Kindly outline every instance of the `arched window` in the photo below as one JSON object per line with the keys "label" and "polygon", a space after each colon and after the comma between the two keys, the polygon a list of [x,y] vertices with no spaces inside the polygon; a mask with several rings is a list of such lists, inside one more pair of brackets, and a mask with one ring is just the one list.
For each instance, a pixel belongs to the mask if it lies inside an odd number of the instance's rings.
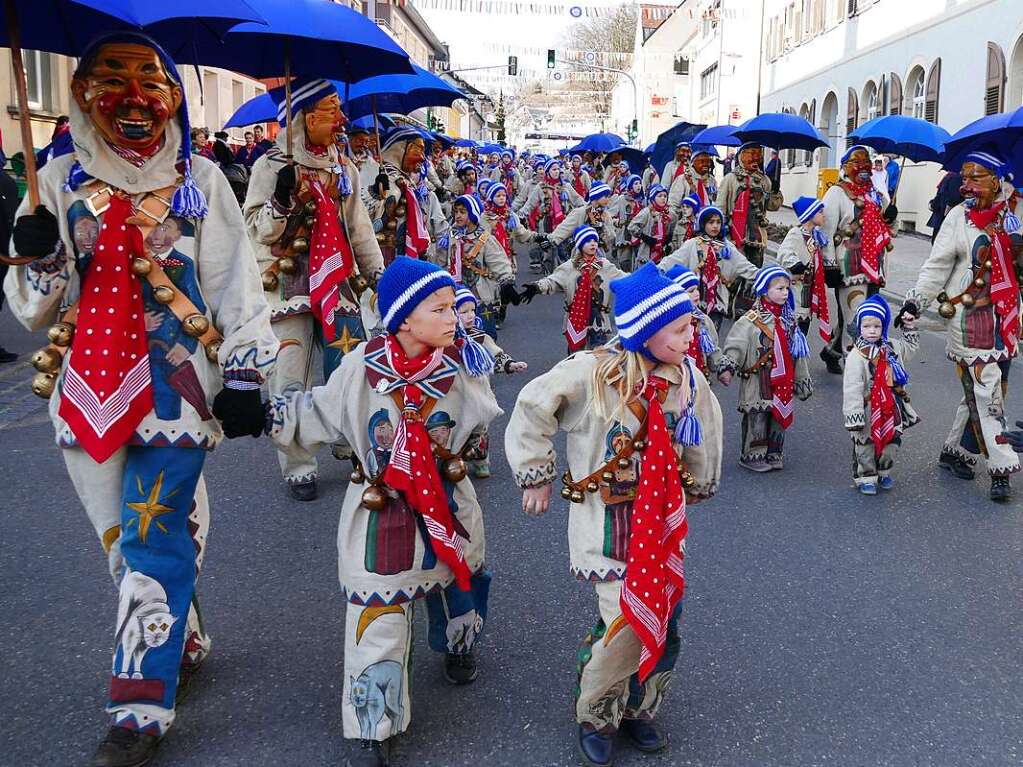
{"label": "arched window", "polygon": [[856,90],[850,87],[847,94],[846,144],[848,148],[851,144],[848,138],[849,134],[855,130],[858,124],[858,98]]}
{"label": "arched window", "polygon": [[990,115],[1002,112],[1004,100],[1004,88],[1006,77],[1006,68],[1005,59],[1001,49],[996,43],[988,42],[987,47],[987,69],[985,90],[984,115]]}
{"label": "arched window", "polygon": [[923,119],[925,106],[925,81],[924,70],[920,66],[912,68],[907,80],[906,97],[906,113],[911,116]]}
{"label": "arched window", "polygon": [[[790,169],[794,167],[796,163],[796,149],[789,149],[785,150],[784,159],[787,168]],[[792,114],[796,114],[796,110],[790,107],[786,107],[782,109],[782,113]]]}
{"label": "arched window", "polygon": [[1009,112],[1023,104],[1023,35],[1014,44],[1009,60],[1007,83],[1003,108]]}
{"label": "arched window", "polygon": [[[812,99],[809,105],[807,119],[812,125],[816,125],[816,99]],[[813,166],[814,150],[807,150],[804,154],[804,164],[808,167]]]}
{"label": "arched window", "polygon": [[833,167],[836,161],[836,151],[839,145],[838,141],[840,132],[839,111],[837,94],[833,91],[827,94],[822,104],[820,129],[830,146],[821,149],[821,167]]}
{"label": "arched window", "polygon": [[889,95],[889,114],[898,115],[902,113],[902,104],[903,94],[901,78],[892,71],[889,75],[890,84]]}
{"label": "arched window", "polygon": [[864,121],[870,120],[879,116],[879,96],[876,84],[872,81],[868,81],[863,90],[862,105],[863,103],[863,113],[862,117]]}
{"label": "arched window", "polygon": [[938,123],[938,105],[940,90],[941,59],[938,57],[932,65],[927,75],[925,101],[924,118],[928,121],[934,123]]}

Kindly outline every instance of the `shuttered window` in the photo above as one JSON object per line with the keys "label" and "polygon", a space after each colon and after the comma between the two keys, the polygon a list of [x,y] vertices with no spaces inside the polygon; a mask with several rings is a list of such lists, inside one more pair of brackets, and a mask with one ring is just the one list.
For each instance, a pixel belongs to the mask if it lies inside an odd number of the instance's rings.
{"label": "shuttered window", "polygon": [[901,79],[895,72],[889,74],[890,81],[889,96],[889,114],[898,115],[902,113],[902,106],[903,92]]}
{"label": "shuttered window", "polygon": [[856,90],[850,87],[848,90],[847,100],[846,143],[848,148],[851,143],[848,137],[856,128],[858,124],[858,98]]}
{"label": "shuttered window", "polygon": [[937,58],[932,65],[928,73],[926,81],[924,119],[935,124],[938,122],[938,111],[940,88],[941,58]]}
{"label": "shuttered window", "polygon": [[996,43],[990,42],[987,45],[987,71],[985,89],[984,115],[990,115],[998,113],[1003,110],[1006,71],[1005,59],[1001,49]]}

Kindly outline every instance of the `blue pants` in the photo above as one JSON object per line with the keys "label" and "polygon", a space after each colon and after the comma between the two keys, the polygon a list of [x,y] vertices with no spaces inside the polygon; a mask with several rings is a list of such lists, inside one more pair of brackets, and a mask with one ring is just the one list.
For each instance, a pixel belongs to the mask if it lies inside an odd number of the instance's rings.
{"label": "blue pants", "polygon": [[470,591],[461,591],[455,582],[441,591],[434,591],[426,597],[429,630],[428,643],[431,649],[438,652],[466,653],[471,650],[482,634],[486,619],[489,590],[492,575],[486,568],[482,568],[470,578]]}

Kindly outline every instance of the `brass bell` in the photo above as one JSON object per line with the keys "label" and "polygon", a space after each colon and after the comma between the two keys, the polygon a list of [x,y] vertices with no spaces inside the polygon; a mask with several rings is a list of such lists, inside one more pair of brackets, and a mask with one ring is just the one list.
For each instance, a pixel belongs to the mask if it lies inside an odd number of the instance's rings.
{"label": "brass bell", "polygon": [[152,271],[152,263],[150,260],[143,257],[133,257],[131,265],[131,269],[136,276],[143,277],[147,276]]}
{"label": "brass bell", "polygon": [[592,493],[597,492],[599,488],[599,484],[594,480],[590,480],[587,484],[586,488],[588,492]]}
{"label": "brass bell", "polygon": [[50,398],[55,388],[56,377],[56,373],[49,373],[39,372],[33,377],[31,385],[33,393],[42,398],[46,399]]}
{"label": "brass bell", "polygon": [[48,347],[37,350],[32,356],[31,363],[35,369],[43,373],[56,373],[60,368],[62,359],[62,355],[54,349]]}
{"label": "brass bell", "polygon": [[284,274],[291,275],[297,271],[297,264],[293,258],[286,256],[279,258],[277,262],[279,271]]}
{"label": "brass bell", "polygon": [[954,317],[956,313],[956,308],[951,302],[946,300],[940,303],[938,307],[938,314],[945,319],[950,319]]}
{"label": "brass bell", "polygon": [[604,482],[609,482],[613,480],[615,475],[610,471],[603,471],[601,477]]}
{"label": "brass bell", "polygon": [[292,242],[292,250],[296,253],[306,253],[309,249],[309,242],[307,238],[303,237],[296,237]]}
{"label": "brass bell", "polygon": [[362,484],[365,480],[365,476],[360,468],[354,468],[350,474],[349,481],[353,484]]}
{"label": "brass bell", "polygon": [[316,211],[316,204],[315,200],[308,200],[304,205],[304,211],[309,215],[314,215]]}
{"label": "brass bell", "polygon": [[692,474],[688,472],[682,472],[680,475],[680,479],[681,483],[685,489],[690,489],[695,485],[696,481]]}
{"label": "brass bell", "polygon": [[398,218],[406,215],[407,210],[405,205],[397,205],[395,208],[395,214]]}
{"label": "brass bell", "polygon": [[155,300],[162,305],[170,304],[175,299],[175,292],[172,287],[165,285],[160,285],[153,288],[153,295]]}
{"label": "brass bell", "polygon": [[570,494],[570,501],[573,503],[580,503],[584,500],[584,496],[582,492],[578,490],[572,490]]}
{"label": "brass bell", "polygon": [[361,275],[355,275],[352,279],[352,288],[357,295],[361,295],[368,287],[369,284],[365,277]]}
{"label": "brass bell", "polygon": [[277,289],[279,285],[279,279],[276,273],[270,271],[262,273],[262,283],[264,291],[272,291]]}
{"label": "brass bell", "polygon": [[617,462],[619,468],[623,469],[627,469],[631,466],[631,462],[629,458],[625,457],[620,457]]}
{"label": "brass bell", "polygon": [[640,451],[644,450],[647,444],[644,440],[636,440],[633,446],[636,451]]}
{"label": "brass bell", "polygon": [[461,458],[455,457],[444,462],[443,467],[443,474],[446,479],[451,482],[459,482],[465,478],[466,474],[466,467],[464,462]]}
{"label": "brass bell", "polygon": [[960,301],[964,307],[970,307],[975,303],[975,299],[973,295],[968,293],[963,293],[960,297]]}
{"label": "brass bell", "polygon": [[205,355],[209,361],[215,364],[219,364],[219,353],[221,346],[221,341],[215,341],[205,345]]}
{"label": "brass bell", "polygon": [[567,470],[562,474],[561,478],[564,483],[568,484],[570,481],[570,474]]}
{"label": "brass bell", "polygon": [[566,500],[570,499],[572,495],[572,491],[570,487],[566,486],[561,489],[561,496]]}
{"label": "brass bell", "polygon": [[48,329],[47,336],[50,342],[57,346],[66,347],[70,345],[74,335],[75,327],[73,324],[65,322],[58,322]]}
{"label": "brass bell", "polygon": [[990,259],[983,261],[983,265],[985,269],[990,270],[992,267],[992,263]]}
{"label": "brass bell", "polygon": [[364,507],[372,511],[380,511],[385,507],[387,500],[386,494],[377,486],[372,485],[363,490],[361,502]]}
{"label": "brass bell", "polygon": [[198,338],[208,331],[210,327],[210,322],[203,314],[195,313],[185,317],[182,323],[182,329],[185,334],[193,338]]}
{"label": "brass bell", "polygon": [[303,223],[306,229],[312,230],[315,224],[315,219],[313,216],[309,216],[304,219]]}
{"label": "brass bell", "polygon": [[974,286],[978,288],[982,288],[986,285],[986,281],[981,277],[979,277],[974,280]]}

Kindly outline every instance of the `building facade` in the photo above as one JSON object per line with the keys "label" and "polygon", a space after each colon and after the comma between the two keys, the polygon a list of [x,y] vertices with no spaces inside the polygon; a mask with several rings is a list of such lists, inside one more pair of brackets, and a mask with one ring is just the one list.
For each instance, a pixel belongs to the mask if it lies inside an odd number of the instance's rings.
{"label": "building facade", "polygon": [[[1023,101],[1023,14],[1017,0],[766,0],[761,112],[785,111],[802,115],[818,127],[832,147],[811,152],[783,151],[782,190],[788,202],[803,194],[815,195],[820,168],[836,168],[850,132],[870,118],[888,114],[907,114],[932,121],[953,132],[984,115],[1017,108]],[[902,227],[928,233],[929,203],[943,172],[936,164],[905,162],[897,200]]]}

